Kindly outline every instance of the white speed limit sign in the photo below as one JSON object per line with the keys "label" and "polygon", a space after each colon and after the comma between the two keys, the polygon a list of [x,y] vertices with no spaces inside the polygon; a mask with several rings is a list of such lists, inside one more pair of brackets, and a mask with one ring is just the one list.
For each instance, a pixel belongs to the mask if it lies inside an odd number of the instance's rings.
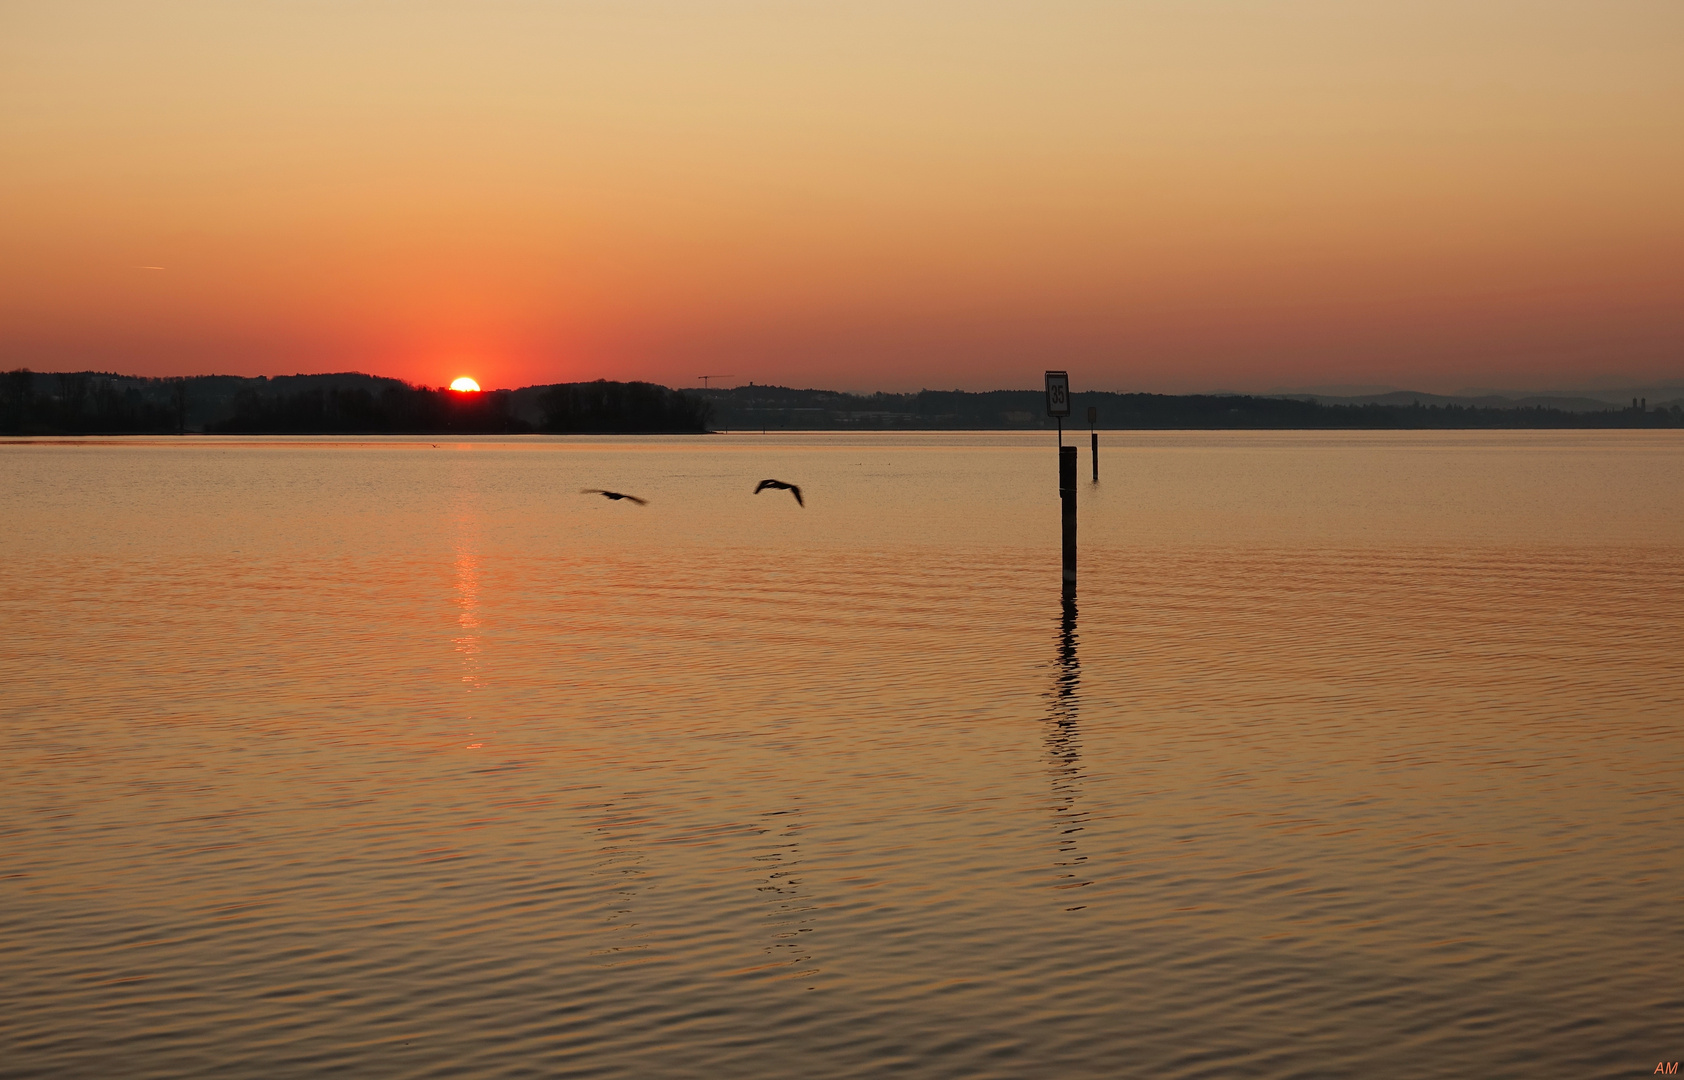
{"label": "white speed limit sign", "polygon": [[1068,373],[1064,371],[1049,371],[1045,372],[1046,383],[1047,413],[1048,417],[1068,417],[1071,413]]}

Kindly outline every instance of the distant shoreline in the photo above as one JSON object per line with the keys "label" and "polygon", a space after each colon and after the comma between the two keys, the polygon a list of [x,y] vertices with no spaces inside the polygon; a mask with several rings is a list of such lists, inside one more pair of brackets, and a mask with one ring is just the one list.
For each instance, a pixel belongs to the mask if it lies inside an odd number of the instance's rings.
{"label": "distant shoreline", "polygon": [[[229,435],[434,436],[481,434],[703,434],[715,431],[973,431],[1054,430],[1040,390],[952,391],[858,395],[835,391],[766,386],[677,390],[649,383],[596,381],[463,393],[355,373],[266,377],[210,376],[160,379],[91,372],[46,374],[20,369],[0,374],[0,436],[221,434]],[[1170,395],[1077,391],[1066,429],[1081,430],[1092,407],[1099,430],[1445,430],[1478,429],[1659,429],[1684,427],[1684,397],[1652,403],[1640,397],[1625,407],[1584,398],[1461,399],[1397,392],[1361,399],[1225,394]]]}

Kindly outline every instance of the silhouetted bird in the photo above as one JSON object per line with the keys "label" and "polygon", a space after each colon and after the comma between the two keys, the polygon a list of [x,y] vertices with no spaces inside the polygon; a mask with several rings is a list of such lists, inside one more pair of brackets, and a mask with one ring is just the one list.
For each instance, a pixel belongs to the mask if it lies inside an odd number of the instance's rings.
{"label": "silhouetted bird", "polygon": [[754,490],[755,495],[766,489],[788,490],[793,494],[798,504],[804,508],[804,501],[799,486],[774,479],[765,479],[760,482]]}
{"label": "silhouetted bird", "polygon": [[581,493],[588,494],[599,494],[610,500],[619,500],[623,499],[631,501],[639,505],[646,505],[647,500],[627,494],[601,489],[581,489]]}

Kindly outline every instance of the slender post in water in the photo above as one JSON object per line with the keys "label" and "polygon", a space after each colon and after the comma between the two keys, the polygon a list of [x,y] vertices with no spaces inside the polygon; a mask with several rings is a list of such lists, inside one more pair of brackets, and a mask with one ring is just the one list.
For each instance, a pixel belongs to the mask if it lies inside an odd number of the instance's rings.
{"label": "slender post in water", "polygon": [[1048,370],[1046,374],[1047,415],[1057,420],[1059,435],[1059,485],[1062,508],[1062,542],[1063,588],[1066,596],[1073,595],[1076,579],[1076,464],[1077,446],[1065,447],[1062,441],[1062,419],[1071,413],[1068,372]]}
{"label": "slender post in water", "polygon": [[1073,445],[1059,447],[1059,475],[1062,517],[1062,566],[1064,587],[1068,591],[1074,588],[1076,581],[1077,549],[1077,460],[1078,448]]}
{"label": "slender post in water", "polygon": [[1098,473],[1098,443],[1096,426],[1097,416],[1097,408],[1090,405],[1087,409],[1087,418],[1090,425],[1090,432],[1092,443],[1092,481],[1097,483],[1099,478]]}

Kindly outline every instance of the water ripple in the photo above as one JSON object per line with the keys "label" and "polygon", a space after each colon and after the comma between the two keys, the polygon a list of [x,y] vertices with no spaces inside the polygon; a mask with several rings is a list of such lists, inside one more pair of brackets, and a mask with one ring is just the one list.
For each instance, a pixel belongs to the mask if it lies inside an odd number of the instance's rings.
{"label": "water ripple", "polygon": [[[11,446],[1,495],[17,524],[0,583],[7,638],[0,821],[0,1076],[876,1076],[1618,1076],[1678,1058],[1681,996],[1671,969],[1684,937],[1684,723],[1684,510],[1684,446],[1654,441],[1173,436],[1120,447],[1105,486],[1084,489],[1081,589],[1059,595],[1047,447],[1005,437],[474,442],[447,464],[399,441]],[[801,475],[809,510],[741,498],[740,475]],[[1422,475],[1442,492],[1399,525],[1378,493]],[[554,497],[605,478],[652,497],[643,510]],[[1534,494],[1540,473],[1577,495],[1559,516]]]}

